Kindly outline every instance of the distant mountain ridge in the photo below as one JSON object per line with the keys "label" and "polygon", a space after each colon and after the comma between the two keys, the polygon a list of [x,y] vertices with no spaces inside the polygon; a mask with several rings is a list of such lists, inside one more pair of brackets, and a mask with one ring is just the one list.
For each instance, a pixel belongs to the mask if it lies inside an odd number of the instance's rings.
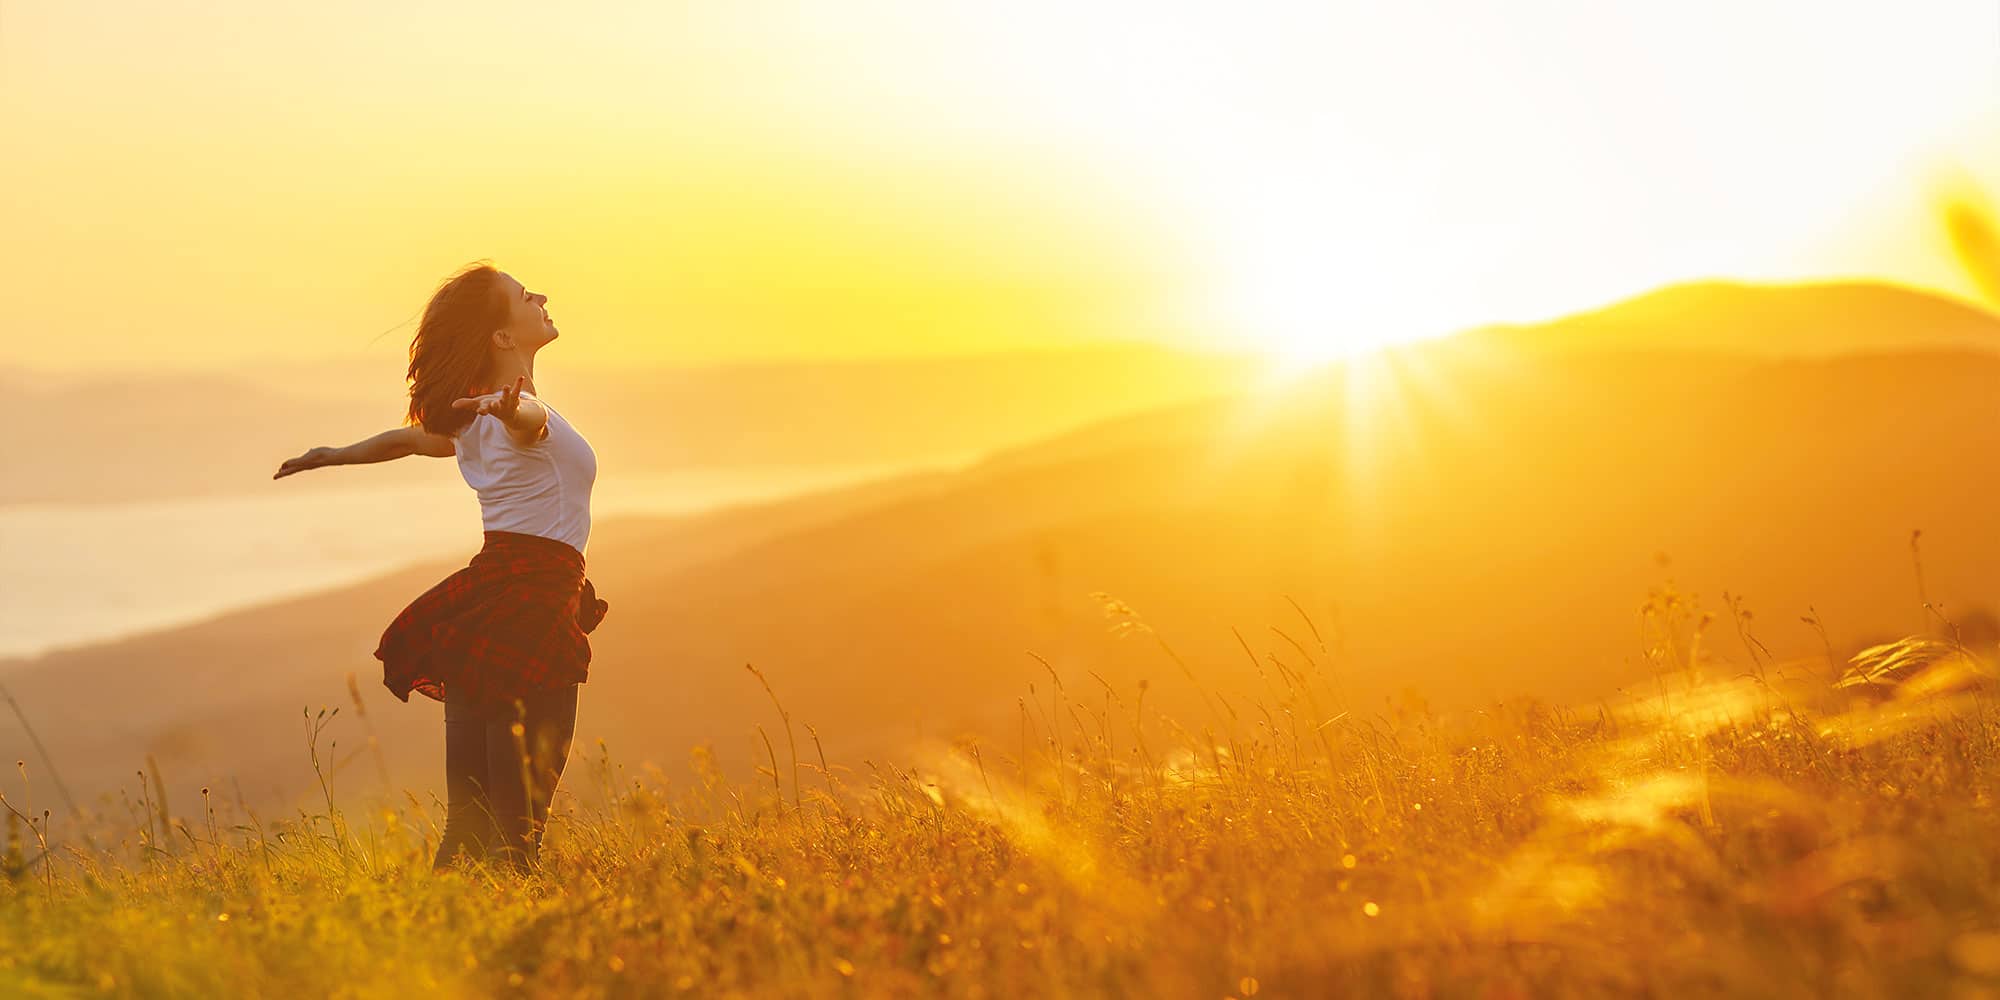
{"label": "distant mountain ridge", "polygon": [[1603,307],[1532,325],[1492,325],[1468,333],[1522,349],[1616,349],[1743,353],[1763,357],[1830,357],[1844,354],[1953,349],[2000,353],[2000,318],[1979,306],[1901,285],[1862,281],[1783,285],[1709,281],[1672,285]]}
{"label": "distant mountain ridge", "polygon": [[[705,468],[874,467],[960,458],[1105,418],[1245,386],[1255,365],[1248,359],[1148,347],[1092,348],[898,360],[617,369],[566,366],[558,351],[543,359],[537,387],[583,431],[607,465],[626,475]],[[414,460],[358,469],[320,470],[273,484],[268,478],[282,460],[318,445],[344,445],[400,423],[405,407],[401,367],[386,364],[379,373],[347,366],[313,380],[288,370],[260,382],[244,374],[66,376],[43,385],[22,377],[9,402],[21,421],[0,442],[0,503],[81,502],[296,492],[357,484],[403,486],[456,480],[455,471]]]}
{"label": "distant mountain ridge", "polygon": [[[870,466],[951,458],[1016,446],[1117,416],[1243,390],[1257,383],[1259,359],[1143,346],[1089,346],[1070,351],[1028,351],[972,356],[633,369],[570,367],[552,355],[541,386],[609,457],[630,471],[798,465]],[[397,423],[402,413],[401,365],[385,364],[380,372],[346,365],[317,376],[288,368],[262,383],[242,374],[67,376],[43,385],[22,373],[0,370],[25,431],[0,438],[0,502],[90,502],[260,492],[278,461],[314,445],[346,443]],[[1516,350],[1658,350],[1781,358],[1946,349],[2000,352],[2000,318],[1968,304],[1902,286],[1860,282],[1778,286],[1707,282],[1674,286],[1543,324],[1488,326],[1457,335]],[[365,473],[384,486],[435,482],[437,470],[401,462]],[[286,480],[286,489],[316,490],[326,479]]]}

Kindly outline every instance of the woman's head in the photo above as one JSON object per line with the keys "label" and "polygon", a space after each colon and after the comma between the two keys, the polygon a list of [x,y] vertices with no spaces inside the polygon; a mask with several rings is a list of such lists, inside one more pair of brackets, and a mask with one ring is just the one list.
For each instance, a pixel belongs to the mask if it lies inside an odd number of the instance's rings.
{"label": "woman's head", "polygon": [[470,411],[452,408],[451,402],[486,386],[498,361],[513,355],[524,363],[558,334],[546,311],[547,296],[529,291],[510,275],[482,262],[467,266],[444,281],[427,304],[409,352],[410,403],[406,421],[438,434],[454,434],[472,419]]}

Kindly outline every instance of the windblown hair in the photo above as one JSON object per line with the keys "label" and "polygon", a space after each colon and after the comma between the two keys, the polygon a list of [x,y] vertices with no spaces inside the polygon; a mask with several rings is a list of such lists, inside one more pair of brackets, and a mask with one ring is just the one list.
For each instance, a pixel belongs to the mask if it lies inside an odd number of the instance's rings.
{"label": "windblown hair", "polygon": [[509,305],[499,286],[500,271],[484,261],[466,266],[442,283],[429,301],[411,346],[408,373],[410,403],[405,423],[421,425],[426,432],[450,436],[463,429],[472,419],[471,411],[452,408],[453,401],[483,389],[493,331],[505,325],[509,317]]}

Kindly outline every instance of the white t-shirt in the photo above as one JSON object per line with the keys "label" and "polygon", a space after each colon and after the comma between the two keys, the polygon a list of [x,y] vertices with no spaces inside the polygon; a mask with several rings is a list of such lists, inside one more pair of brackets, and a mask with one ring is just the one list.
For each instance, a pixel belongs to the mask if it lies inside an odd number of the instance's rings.
{"label": "white t-shirt", "polygon": [[[596,455],[586,440],[552,407],[537,398],[548,412],[547,435],[533,444],[520,445],[496,416],[479,413],[454,439],[457,462],[464,480],[478,494],[484,529],[530,534],[563,541],[583,553],[590,530],[589,502],[596,471]],[[537,399],[524,392],[523,399]]]}

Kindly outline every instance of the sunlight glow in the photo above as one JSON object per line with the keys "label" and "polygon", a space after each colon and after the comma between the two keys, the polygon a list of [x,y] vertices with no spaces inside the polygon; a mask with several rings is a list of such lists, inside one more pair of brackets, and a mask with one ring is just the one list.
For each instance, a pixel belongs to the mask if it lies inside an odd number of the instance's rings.
{"label": "sunlight glow", "polygon": [[1327,286],[1326,276],[1303,273],[1304,269],[1268,262],[1249,268],[1235,280],[1236,299],[1231,310],[1238,326],[1257,351],[1290,367],[1307,369],[1442,332],[1424,329],[1408,316],[1389,309],[1355,309]]}
{"label": "sunlight glow", "polygon": [[[17,139],[0,165],[13,239],[0,249],[17,336],[0,349],[6,363],[78,367],[109,357],[140,365],[224,365],[265,358],[393,357],[423,293],[452,266],[490,256],[565,302],[570,358],[597,363],[964,353],[1134,338],[1214,350],[1244,347],[1304,363],[1489,322],[1530,322],[1692,278],[1791,280],[1862,274],[1973,292],[1973,284],[1902,202],[1938,163],[1991,169],[2000,77],[1988,0],[1942,0],[1896,13],[1791,0],[1747,7],[1710,0],[1668,5],[1279,3],[1161,13],[1132,3],[959,5],[870,0],[770,14],[765,5],[589,5],[556,18],[511,0],[465,15],[448,5],[286,6],[231,0],[196,7],[11,4],[0,45],[0,130]],[[95,294],[98,260],[144,257],[116,297]],[[491,137],[518,129],[535,137],[495,157]]]}

